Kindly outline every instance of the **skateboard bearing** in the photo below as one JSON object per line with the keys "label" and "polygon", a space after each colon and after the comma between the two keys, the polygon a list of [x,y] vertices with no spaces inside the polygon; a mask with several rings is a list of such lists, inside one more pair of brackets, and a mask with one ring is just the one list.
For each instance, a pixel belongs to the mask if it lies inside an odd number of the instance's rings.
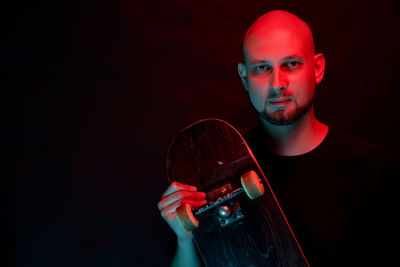
{"label": "skateboard bearing", "polygon": [[222,205],[222,207],[221,205],[218,211],[220,217],[225,218],[226,218],[230,216],[232,212],[231,207],[226,205]]}

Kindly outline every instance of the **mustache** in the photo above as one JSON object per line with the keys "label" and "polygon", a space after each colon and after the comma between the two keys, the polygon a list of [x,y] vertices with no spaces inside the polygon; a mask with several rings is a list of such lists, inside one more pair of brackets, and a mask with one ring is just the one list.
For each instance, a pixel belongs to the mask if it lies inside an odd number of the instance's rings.
{"label": "mustache", "polygon": [[268,100],[275,99],[284,98],[288,98],[293,99],[293,96],[289,93],[285,93],[281,94],[270,94],[267,99]]}
{"label": "mustache", "polygon": [[293,97],[291,93],[286,90],[281,91],[271,90],[269,92],[268,99],[273,98],[291,98]]}

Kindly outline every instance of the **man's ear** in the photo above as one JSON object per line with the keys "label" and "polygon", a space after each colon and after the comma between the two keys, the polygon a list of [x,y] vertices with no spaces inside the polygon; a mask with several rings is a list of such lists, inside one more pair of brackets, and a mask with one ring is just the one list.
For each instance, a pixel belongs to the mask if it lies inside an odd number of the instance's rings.
{"label": "man's ear", "polygon": [[246,69],[245,65],[243,63],[239,63],[238,66],[238,72],[244,86],[247,92],[248,88],[248,85]]}
{"label": "man's ear", "polygon": [[314,66],[315,78],[316,84],[319,84],[322,80],[324,75],[325,67],[325,60],[323,54],[319,53],[314,56]]}

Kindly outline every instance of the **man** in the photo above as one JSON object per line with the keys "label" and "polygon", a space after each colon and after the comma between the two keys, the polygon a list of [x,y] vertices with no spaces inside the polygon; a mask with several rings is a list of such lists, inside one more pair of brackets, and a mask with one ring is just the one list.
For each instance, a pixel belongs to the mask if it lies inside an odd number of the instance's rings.
{"label": "man", "polygon": [[[381,263],[379,256],[384,252],[382,241],[384,236],[379,223],[386,212],[381,208],[388,203],[389,173],[386,167],[389,155],[381,148],[331,128],[316,119],[313,110],[313,102],[316,86],[321,82],[324,75],[325,63],[323,54],[315,54],[312,34],[307,24],[295,15],[282,11],[271,11],[258,18],[246,32],[243,43],[244,63],[238,64],[238,71],[244,86],[260,119],[260,126],[249,132],[245,137],[266,175],[299,242],[311,266],[346,266]],[[176,266],[196,266],[202,264],[192,241],[191,233],[183,231],[178,225],[175,214],[175,209],[184,203],[189,203],[196,208],[206,204],[205,194],[197,191],[195,187],[174,182],[167,188],[158,204],[162,216],[177,235],[177,248],[172,264]]]}

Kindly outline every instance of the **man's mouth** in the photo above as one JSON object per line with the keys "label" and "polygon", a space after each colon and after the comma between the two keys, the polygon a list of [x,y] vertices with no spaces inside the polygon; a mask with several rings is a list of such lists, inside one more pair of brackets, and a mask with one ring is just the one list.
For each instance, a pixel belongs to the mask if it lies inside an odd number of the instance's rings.
{"label": "man's mouth", "polygon": [[273,98],[268,101],[273,105],[277,106],[281,106],[288,105],[292,100],[290,98],[284,97],[286,98]]}

